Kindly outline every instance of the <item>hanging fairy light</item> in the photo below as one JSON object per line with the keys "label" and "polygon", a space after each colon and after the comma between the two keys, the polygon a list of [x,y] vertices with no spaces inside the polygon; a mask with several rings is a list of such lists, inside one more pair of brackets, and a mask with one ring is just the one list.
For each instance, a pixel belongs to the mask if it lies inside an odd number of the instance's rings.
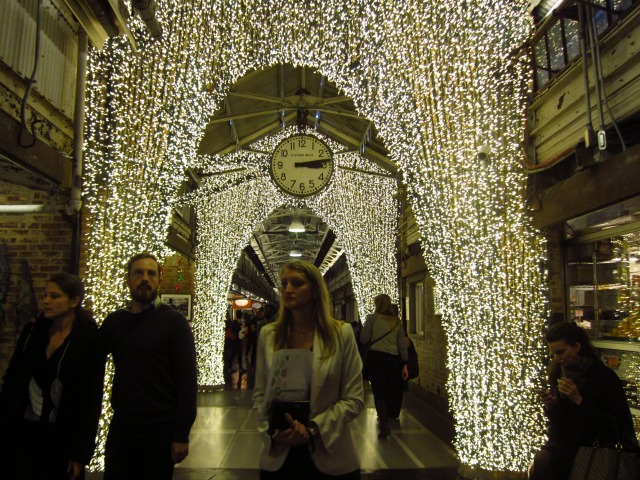
{"label": "hanging fairy light", "polygon": [[[159,2],[159,18],[167,35],[161,43],[148,38],[137,18],[130,21],[141,54],[133,55],[124,39],[112,39],[102,52],[93,51],[90,58],[85,181],[89,224],[87,270],[88,293],[97,317],[102,318],[127,298],[122,277],[126,258],[143,248],[162,254],[173,203],[186,167],[219,160],[196,156],[196,146],[209,116],[238,79],[250,71],[281,63],[314,67],[353,100],[359,112],[374,123],[403,176],[420,231],[425,261],[436,283],[447,339],[448,394],[456,425],[455,445],[463,465],[479,469],[523,471],[543,438],[543,419],[530,388],[540,380],[543,351],[539,338],[545,312],[544,242],[530,224],[524,201],[525,176],[519,165],[520,137],[529,70],[508,58],[532,30],[525,0],[468,1],[443,4],[434,0],[407,0],[403,2],[256,0],[237,2],[212,0]],[[201,321],[214,310],[230,280],[231,265],[249,234],[243,227],[248,217],[255,223],[289,200],[270,193],[266,202],[243,206],[244,216],[215,217],[211,211],[245,192],[244,200],[273,188],[261,167],[266,161],[262,156],[242,153],[210,169],[246,168],[242,172],[221,174],[216,188],[206,186],[195,201],[201,223],[194,328],[199,347],[199,361],[209,382],[219,378],[221,325]],[[365,225],[350,225],[340,215],[354,203],[364,212],[372,206],[364,193],[344,198],[339,191],[354,182],[381,193],[386,186],[346,174],[309,203],[345,242],[345,251],[357,295],[366,298],[373,293],[374,272],[360,262]],[[224,220],[239,228],[227,246],[213,240]],[[376,236],[376,257],[393,264],[393,249]],[[480,162],[476,153],[484,147],[491,153]]]}

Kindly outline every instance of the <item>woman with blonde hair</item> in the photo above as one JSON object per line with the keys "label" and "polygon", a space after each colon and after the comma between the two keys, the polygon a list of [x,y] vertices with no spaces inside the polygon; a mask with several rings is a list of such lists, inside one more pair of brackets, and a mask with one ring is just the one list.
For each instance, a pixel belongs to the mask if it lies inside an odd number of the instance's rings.
{"label": "woman with blonde hair", "polygon": [[375,312],[367,316],[364,326],[360,336],[361,343],[370,345],[365,368],[367,377],[370,380],[379,424],[379,433],[378,438],[383,439],[390,435],[388,420],[389,416],[389,405],[393,403],[398,391],[403,389],[402,381],[408,379],[408,353],[403,330],[400,320],[393,310],[391,299],[387,294],[380,294],[374,298]]}
{"label": "woman with blonde hair", "polygon": [[254,406],[258,410],[264,442],[259,462],[261,480],[306,478],[356,480],[360,478],[359,461],[349,423],[360,414],[363,407],[362,365],[351,326],[333,318],[330,313],[329,293],[319,270],[309,262],[291,261],[284,266],[281,276],[281,302],[277,321],[263,326],[259,335],[254,394]]}

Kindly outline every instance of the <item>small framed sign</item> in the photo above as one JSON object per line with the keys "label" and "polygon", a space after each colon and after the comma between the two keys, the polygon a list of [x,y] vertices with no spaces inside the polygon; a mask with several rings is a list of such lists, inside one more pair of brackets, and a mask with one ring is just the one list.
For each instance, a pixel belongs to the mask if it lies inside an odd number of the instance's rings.
{"label": "small framed sign", "polygon": [[174,309],[179,311],[185,316],[188,321],[191,321],[192,317],[192,296],[188,294],[161,294],[161,298],[162,302],[168,305]]}

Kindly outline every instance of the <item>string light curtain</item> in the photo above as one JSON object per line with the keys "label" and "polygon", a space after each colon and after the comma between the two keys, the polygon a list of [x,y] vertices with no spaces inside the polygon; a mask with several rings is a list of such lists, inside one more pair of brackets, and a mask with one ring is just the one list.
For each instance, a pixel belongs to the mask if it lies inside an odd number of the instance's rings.
{"label": "string light curtain", "polygon": [[[150,41],[136,19],[131,20],[141,54],[135,56],[123,39],[112,40],[102,53],[93,52],[90,61],[86,181],[90,220],[88,271],[89,294],[99,319],[124,298],[119,276],[125,256],[144,248],[162,253],[172,203],[186,166],[196,159],[195,148],[208,116],[238,78],[252,70],[283,62],[316,68],[353,99],[360,113],[373,121],[403,176],[421,234],[425,260],[436,285],[448,340],[449,395],[456,426],[456,447],[464,465],[483,469],[524,471],[542,438],[543,420],[532,389],[540,380],[543,351],[540,336],[544,313],[544,244],[530,223],[523,205],[525,177],[519,163],[524,101],[529,73],[520,64],[511,64],[509,55],[532,31],[524,0],[441,2],[421,0],[378,2],[360,0],[248,1],[210,0],[206,2],[159,2],[159,17],[166,35],[161,42]],[[264,186],[257,174],[240,188]],[[491,154],[482,161],[476,154],[486,144]],[[351,269],[357,262],[346,246]],[[213,346],[210,355],[220,355]]]}
{"label": "string light curtain", "polygon": [[[85,274],[88,301],[99,323],[111,312],[123,306],[129,297],[125,282],[126,263],[131,256],[141,251],[151,251],[161,259],[168,253],[164,244],[171,212],[171,202],[183,180],[188,158],[195,156],[195,140],[202,130],[205,116],[215,105],[194,73],[205,70],[200,51],[212,46],[206,36],[210,11],[208,4],[190,2],[162,5],[164,37],[161,41],[152,40],[138,16],[131,18],[130,27],[136,41],[138,53],[134,53],[125,37],[112,38],[102,51],[90,50],[87,80],[87,110],[84,159],[84,201],[87,208],[87,266]],[[105,434],[111,415],[108,399],[110,395],[114,367],[109,363],[106,370],[105,395],[96,453],[91,465],[91,469],[103,469]],[[193,30],[203,35],[192,35]]]}

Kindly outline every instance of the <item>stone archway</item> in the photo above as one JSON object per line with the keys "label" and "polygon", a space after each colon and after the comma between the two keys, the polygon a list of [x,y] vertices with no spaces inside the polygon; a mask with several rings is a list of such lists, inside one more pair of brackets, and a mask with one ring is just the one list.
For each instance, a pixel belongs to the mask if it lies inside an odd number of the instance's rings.
{"label": "stone archway", "polygon": [[[87,282],[98,317],[107,312],[124,295],[114,279],[128,255],[142,247],[161,252],[171,205],[184,168],[195,158],[195,133],[203,127],[206,116],[235,80],[250,69],[285,62],[317,67],[355,100],[359,112],[375,122],[403,175],[422,236],[426,262],[434,278],[444,311],[443,324],[449,338],[450,404],[457,423],[456,446],[463,465],[491,470],[523,471],[542,438],[542,419],[530,388],[540,380],[542,352],[538,343],[544,310],[543,243],[530,224],[524,205],[524,176],[519,165],[519,140],[527,72],[520,64],[511,64],[509,54],[523,42],[530,28],[525,1],[468,1],[445,6],[436,1],[409,0],[392,3],[351,1],[304,2],[278,1],[232,2],[215,0],[192,3],[173,2],[161,7],[167,35],[163,42],[151,42],[134,19],[140,56],[133,56],[124,40],[116,39],[101,53],[92,53],[87,146],[87,196],[91,217]],[[492,153],[480,160],[476,153],[482,149]]]}

